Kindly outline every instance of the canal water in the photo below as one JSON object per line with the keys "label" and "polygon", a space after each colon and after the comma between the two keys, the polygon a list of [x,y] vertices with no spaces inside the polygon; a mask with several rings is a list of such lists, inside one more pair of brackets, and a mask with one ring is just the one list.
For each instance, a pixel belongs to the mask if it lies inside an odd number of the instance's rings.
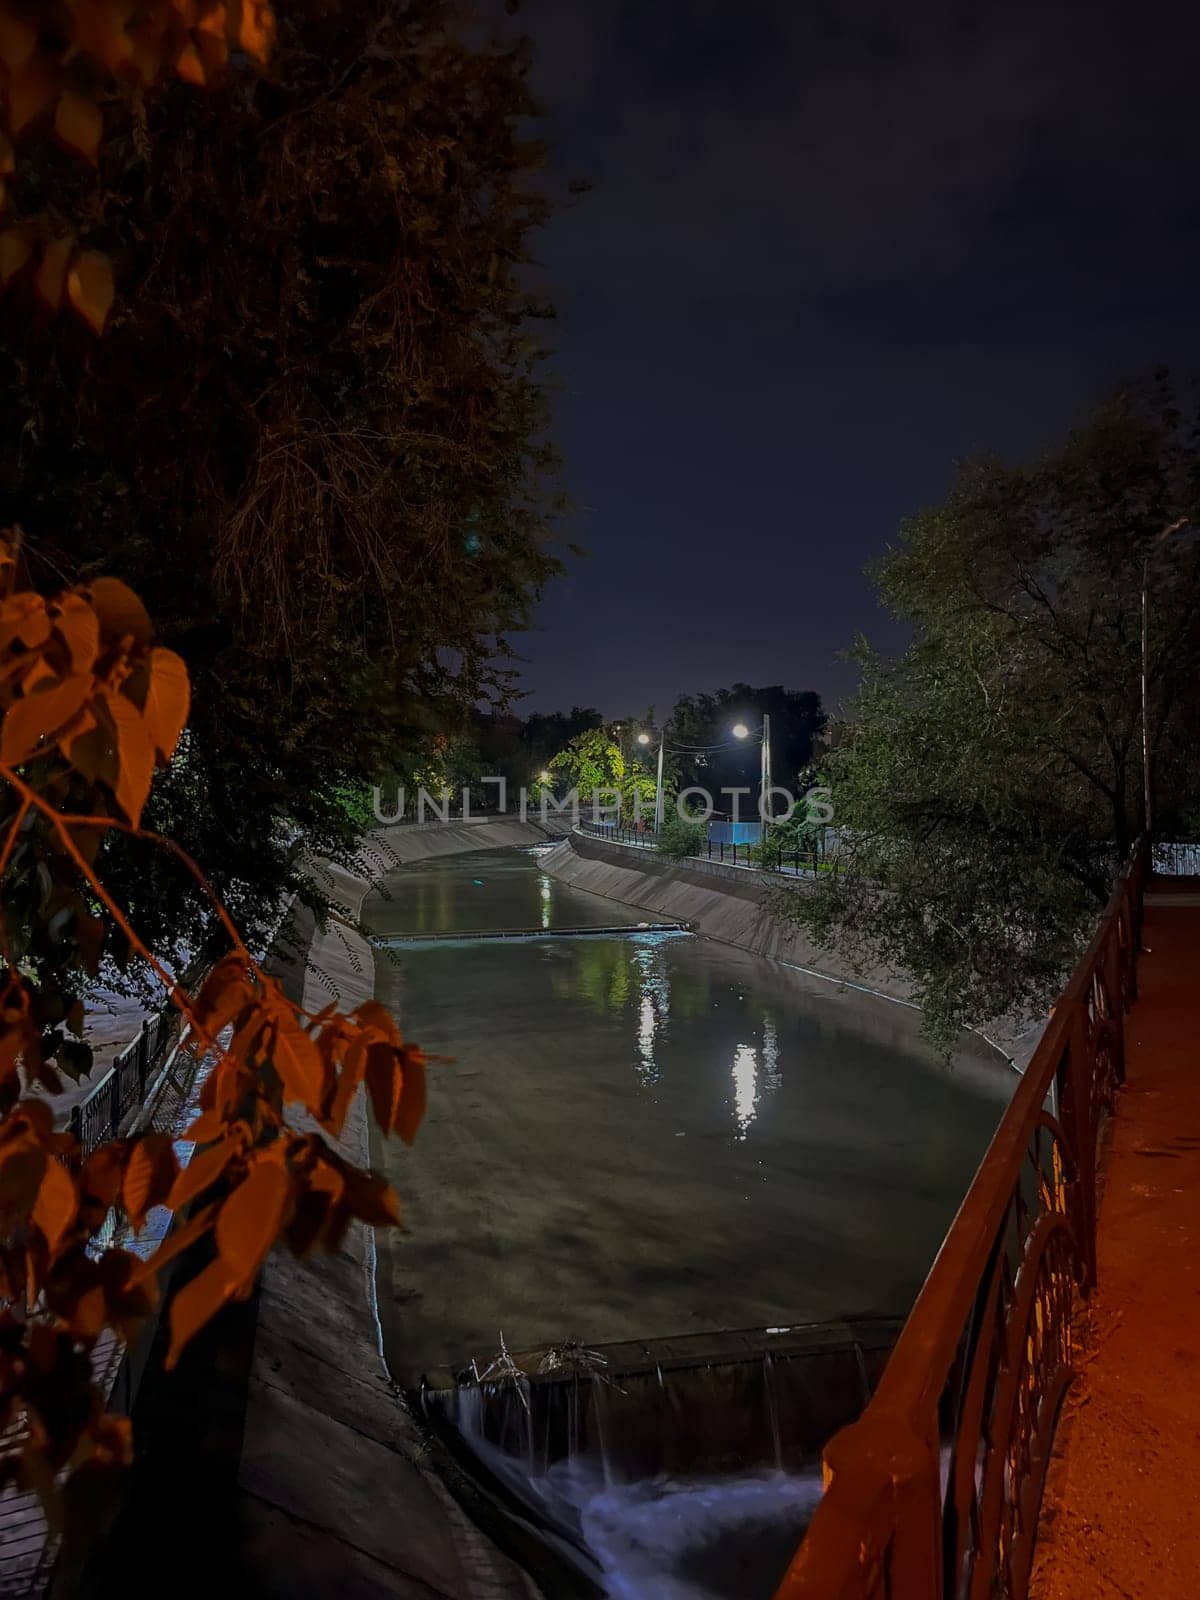
{"label": "canal water", "polygon": [[[916,1294],[1013,1086],[1010,1071],[981,1047],[945,1064],[920,1042],[912,1010],[681,932],[639,929],[646,914],[564,885],[544,873],[538,849],[480,852],[398,869],[364,908],[364,921],[380,935],[375,993],[400,1019],[406,1034],[443,1059],[431,1068],[428,1117],[413,1148],[391,1144],[374,1152],[401,1196],[407,1231],[379,1238],[378,1303],[389,1367],[404,1386],[444,1388],[466,1369],[485,1370],[501,1349],[526,1352],[577,1344],[591,1348],[850,1319],[903,1317]],[[599,1480],[576,1510],[604,1546],[605,1593],[631,1593],[610,1552],[635,1544],[643,1561],[647,1526],[695,1554],[684,1504],[714,1519],[712,1484],[618,1487]],[[785,1529],[802,1527],[814,1497],[811,1476],[787,1474],[718,1485],[725,1514],[779,1512]],[[636,1579],[641,1600],[726,1593],[680,1582],[678,1572]]]}

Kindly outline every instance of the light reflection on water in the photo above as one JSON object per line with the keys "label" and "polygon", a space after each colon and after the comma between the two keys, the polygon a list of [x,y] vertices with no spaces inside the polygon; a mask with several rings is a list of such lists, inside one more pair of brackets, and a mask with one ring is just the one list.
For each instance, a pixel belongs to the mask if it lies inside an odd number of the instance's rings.
{"label": "light reflection on water", "polygon": [[[441,869],[452,882],[456,925],[532,929],[517,940],[460,937],[378,956],[375,994],[439,1062],[429,1075],[429,1112],[414,1147],[378,1146],[375,1159],[402,1195],[408,1227],[402,1238],[381,1243],[381,1316],[402,1372],[454,1369],[495,1348],[498,1327],[518,1350],[578,1337],[588,1343],[906,1311],[991,1134],[1007,1085],[947,1070],[916,1041],[912,1012],[866,996],[840,994],[736,949],[680,933],[645,929],[561,936],[541,931],[547,876],[532,857],[495,863],[477,858]],[[558,882],[551,885],[552,928],[609,927],[619,907],[576,894],[563,900]],[[398,874],[387,909],[391,927],[406,931],[417,921]],[[429,865],[415,887],[424,907],[436,899]]]}
{"label": "light reflection on water", "polygon": [[753,1045],[739,1044],[735,1052],[732,1069],[734,1092],[734,1110],[738,1140],[745,1139],[748,1130],[754,1119],[758,1101],[758,1062]]}

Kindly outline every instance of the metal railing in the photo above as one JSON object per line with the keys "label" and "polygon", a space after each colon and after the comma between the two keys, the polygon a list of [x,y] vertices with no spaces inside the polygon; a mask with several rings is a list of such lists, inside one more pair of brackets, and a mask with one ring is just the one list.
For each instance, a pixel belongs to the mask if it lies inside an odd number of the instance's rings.
{"label": "metal railing", "polygon": [[[820,848],[809,851],[779,847],[765,850],[760,842],[715,841],[707,838],[703,845],[682,859],[704,859],[777,872],[787,875],[814,876],[824,872],[837,870],[837,856],[827,854]],[[581,822],[578,826],[587,834],[616,842],[654,850],[660,849],[660,834],[651,828],[639,829],[609,823]]]}
{"label": "metal railing", "polygon": [[86,1156],[101,1144],[117,1136],[133,1110],[144,1103],[151,1069],[166,1048],[173,1013],[166,1012],[145,1020],[134,1039],[116,1055],[108,1071],[84,1098],[72,1108],[68,1126],[79,1142],[81,1155]]}
{"label": "metal railing", "polygon": [[1191,876],[1200,875],[1200,841],[1161,841],[1154,844],[1153,851],[1153,871],[1166,876]]}
{"label": "metal railing", "polygon": [[826,1492],[775,1600],[1025,1600],[1043,1485],[1061,1401],[1072,1379],[1072,1321],[1078,1293],[1086,1295],[1095,1280],[1097,1140],[1115,1088],[1124,1078],[1124,1018],[1134,999],[1148,856],[1143,848],[1126,869],[1087,951],[1058,1003],[890,1357],[876,1393],[859,1420],[833,1437],[824,1452]]}

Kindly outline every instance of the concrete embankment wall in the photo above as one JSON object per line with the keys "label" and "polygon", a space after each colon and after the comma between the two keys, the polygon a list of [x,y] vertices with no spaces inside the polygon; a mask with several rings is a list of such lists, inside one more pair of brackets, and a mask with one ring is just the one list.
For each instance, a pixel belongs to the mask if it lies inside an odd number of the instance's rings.
{"label": "concrete embankment wall", "polygon": [[808,882],[766,875],[756,869],[702,860],[672,861],[636,846],[625,846],[575,832],[542,858],[542,870],[578,888],[655,913],[656,918],[688,923],[698,934],[837,979],[861,984],[897,999],[910,1000],[912,988],[902,976],[879,968],[857,975],[835,956],[814,945],[776,909],[779,896],[810,893]]}
{"label": "concrete embankment wall", "polygon": [[536,844],[565,836],[570,830],[570,823],[564,819],[548,818],[544,825],[532,815],[524,822],[517,816],[406,824],[378,827],[365,837],[360,850],[360,860],[369,873],[373,861],[380,873],[397,864],[406,864],[476,850]]}
{"label": "concrete embankment wall", "polygon": [[[659,919],[687,923],[698,934],[851,986],[859,986],[912,1005],[913,989],[904,974],[877,967],[857,972],[833,953],[814,944],[782,912],[786,896],[811,893],[813,880],[791,879],[728,863],[698,859],[672,861],[642,847],[617,843],[575,830],[542,858],[541,869],[576,887],[644,910]],[[998,1050],[1020,1070],[1029,1062],[1046,1019],[1015,1018],[977,1038]]]}

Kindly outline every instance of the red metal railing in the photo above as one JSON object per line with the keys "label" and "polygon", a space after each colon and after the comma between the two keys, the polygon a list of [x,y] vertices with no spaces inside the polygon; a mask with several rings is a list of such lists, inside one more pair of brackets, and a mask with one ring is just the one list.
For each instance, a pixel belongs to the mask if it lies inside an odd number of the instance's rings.
{"label": "red metal railing", "polygon": [[1067,987],[993,1139],[892,1353],[875,1395],[859,1420],[833,1437],[824,1453],[826,1492],[775,1600],[1025,1600],[1042,1489],[1061,1401],[1072,1379],[1072,1317],[1077,1295],[1095,1283],[1096,1142],[1115,1087],[1124,1077],[1124,1017],[1135,998],[1147,856],[1144,850],[1127,867],[1090,946]]}

